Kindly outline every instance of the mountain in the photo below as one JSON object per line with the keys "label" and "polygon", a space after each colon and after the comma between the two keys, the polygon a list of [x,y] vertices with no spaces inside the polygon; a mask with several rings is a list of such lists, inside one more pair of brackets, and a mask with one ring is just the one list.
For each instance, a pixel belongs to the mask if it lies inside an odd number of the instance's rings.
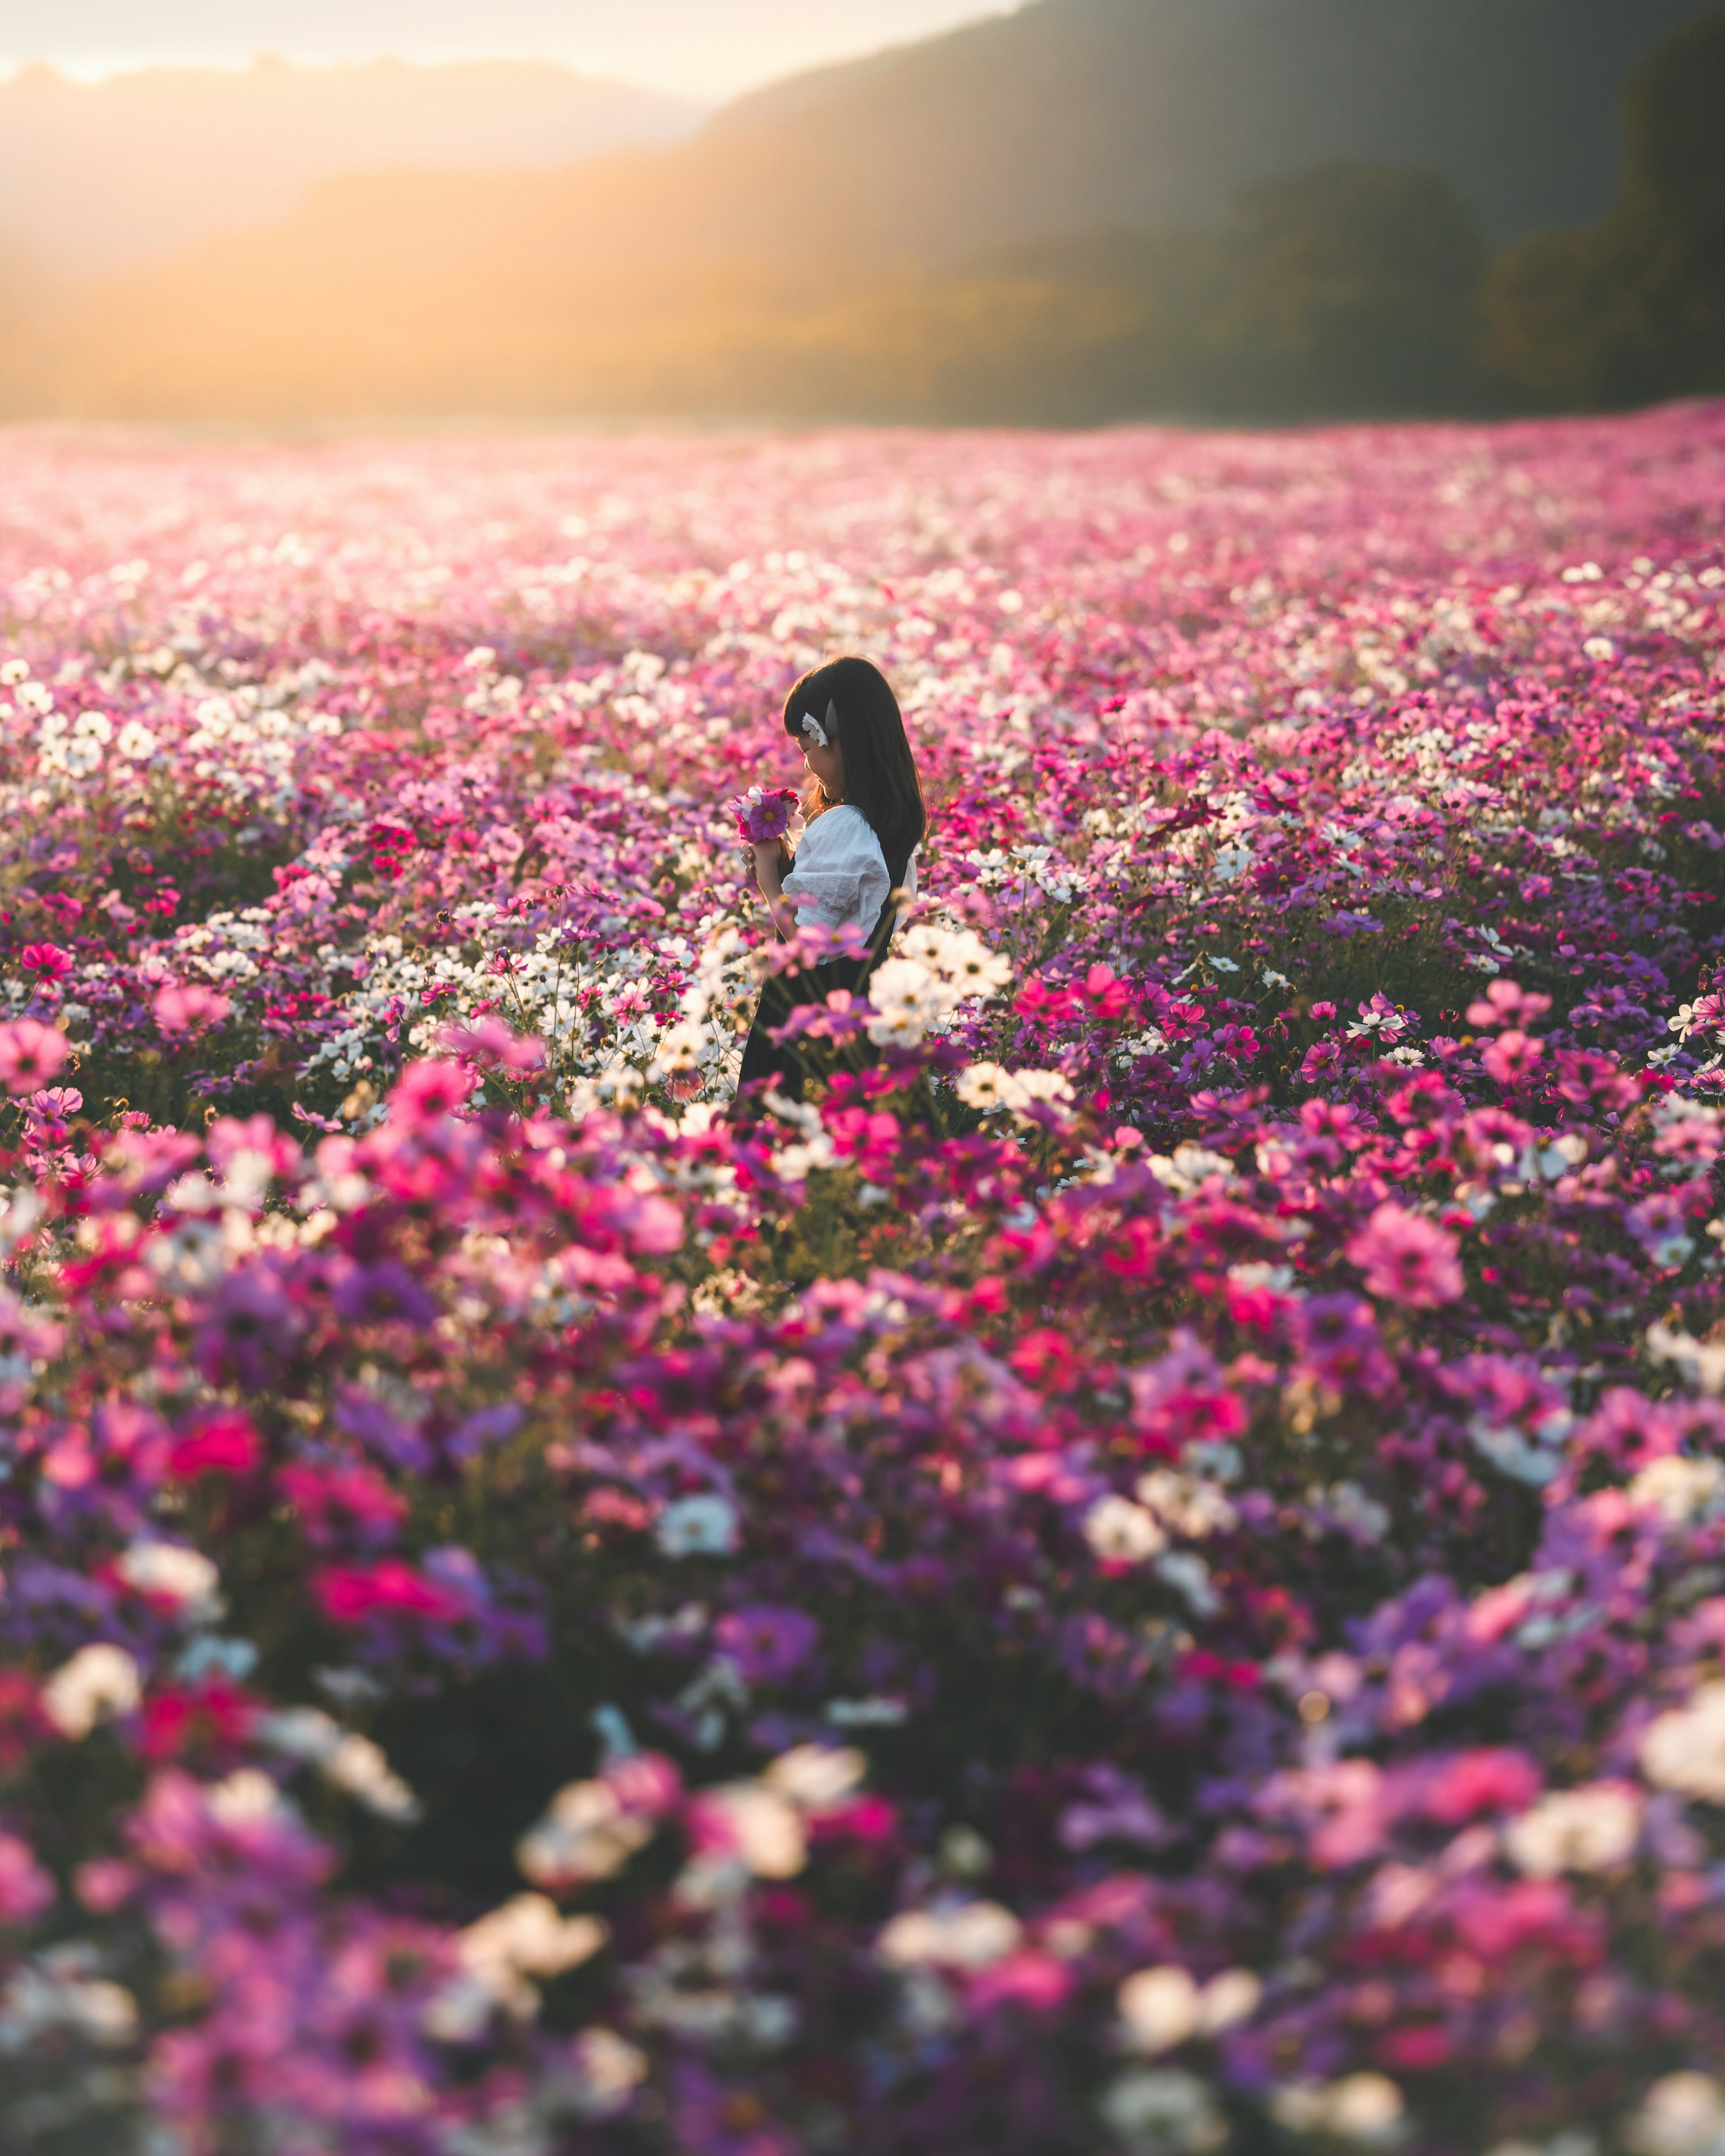
{"label": "mountain", "polygon": [[314,182],[342,173],[399,167],[561,167],[626,145],[667,145],[691,132],[703,116],[701,106],[543,64],[505,61],[418,66],[395,61],[312,68],[263,59],[244,71],[160,68],[80,84],[34,64],[0,82],[0,226],[65,279],[177,253],[213,232],[280,219]]}
{"label": "mountain", "polygon": [[813,72],[742,98],[719,114],[685,154],[691,168],[720,183],[740,225],[793,244],[821,238],[836,249],[958,255],[1029,237],[1109,224],[1170,225],[1214,217],[1240,187],[1329,160],[1393,161],[1434,169],[1449,180],[1494,241],[1599,217],[1613,198],[1619,158],[1615,99],[1631,64],[1663,33],[1704,11],[1701,0],[1040,0],[1017,13],[871,59]]}
{"label": "mountain", "polygon": [[367,171],[321,182],[285,216],[92,283],[0,342],[0,401],[8,411],[185,417],[632,410],[1078,419],[1155,411],[1267,416],[1475,408],[1488,392],[1466,355],[1479,277],[1490,248],[1542,227],[1596,220],[1613,201],[1620,160],[1615,100],[1632,63],[1655,41],[1711,11],[1685,0],[1036,0],[1013,13],[750,95],[671,147],[620,150],[552,171]]}

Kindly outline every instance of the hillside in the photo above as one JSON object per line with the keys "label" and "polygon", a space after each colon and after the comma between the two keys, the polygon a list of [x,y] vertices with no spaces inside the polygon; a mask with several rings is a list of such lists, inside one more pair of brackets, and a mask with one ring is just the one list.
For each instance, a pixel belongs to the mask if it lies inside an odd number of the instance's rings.
{"label": "hillside", "polygon": [[90,84],[69,80],[45,67],[30,67],[0,84],[0,227],[67,278],[177,252],[218,230],[273,221],[286,214],[310,186],[336,175],[390,167],[559,167],[628,144],[669,144],[698,124],[699,106],[545,64],[495,61],[420,67],[394,61],[312,69],[264,60],[244,71],[152,69]]}
{"label": "hillside", "polygon": [[1618,153],[1615,100],[1630,64],[1661,34],[1704,10],[1697,0],[1040,0],[1019,13],[875,59],[803,75],[738,100],[717,116],[687,154],[691,166],[721,179],[744,170],[757,229],[920,254],[961,254],[1025,237],[1120,223],[1155,226],[1212,217],[1240,187],[1329,159],[1389,161],[1433,167],[1450,180],[1494,240],[1597,217],[1612,199]]}
{"label": "hillside", "polygon": [[618,151],[553,171],[375,170],[323,181],[276,222],[214,237],[175,259],[112,275],[20,325],[0,356],[0,401],[8,411],[162,416],[627,410],[1088,420],[1145,411],[1260,416],[1478,409],[1496,393],[1467,358],[1477,285],[1494,242],[1599,217],[1613,200],[1620,166],[1616,101],[1634,59],[1676,23],[1710,12],[1684,0],[1039,0],[1019,12],[741,99],[680,145]]}

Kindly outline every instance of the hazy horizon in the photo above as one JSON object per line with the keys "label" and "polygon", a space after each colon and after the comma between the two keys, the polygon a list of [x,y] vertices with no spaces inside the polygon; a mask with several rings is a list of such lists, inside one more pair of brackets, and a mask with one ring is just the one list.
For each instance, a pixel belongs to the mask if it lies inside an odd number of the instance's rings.
{"label": "hazy horizon", "polygon": [[465,0],[157,0],[146,11],[122,0],[4,0],[0,8],[0,80],[36,63],[84,82],[157,68],[209,67],[242,71],[264,56],[311,66],[393,58],[418,63],[498,59],[551,61],[594,77],[714,103],[789,73],[929,35],[990,14],[1009,12],[1012,0],[633,0],[626,10],[603,0],[493,0],[482,13]]}

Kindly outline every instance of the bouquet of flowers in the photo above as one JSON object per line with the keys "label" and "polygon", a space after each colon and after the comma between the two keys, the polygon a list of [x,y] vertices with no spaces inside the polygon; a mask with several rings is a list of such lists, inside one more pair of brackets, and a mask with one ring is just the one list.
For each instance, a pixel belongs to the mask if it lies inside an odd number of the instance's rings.
{"label": "bouquet of flowers", "polygon": [[749,844],[768,844],[785,838],[800,807],[798,795],[788,788],[766,789],[756,785],[731,804],[739,836]]}

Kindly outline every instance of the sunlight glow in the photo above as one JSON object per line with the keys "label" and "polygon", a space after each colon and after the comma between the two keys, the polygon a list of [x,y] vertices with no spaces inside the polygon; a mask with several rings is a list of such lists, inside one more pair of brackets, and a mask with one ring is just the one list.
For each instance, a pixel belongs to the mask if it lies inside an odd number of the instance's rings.
{"label": "sunlight glow", "polygon": [[625,9],[597,0],[501,0],[481,13],[456,0],[252,1],[217,7],[212,0],[167,0],[145,13],[119,0],[11,0],[0,28],[0,77],[37,60],[76,80],[94,80],[144,67],[198,65],[242,69],[265,54],[311,65],[390,55],[422,62],[504,57],[557,60],[588,74],[716,102],[780,75],[940,32],[965,21],[1010,10],[1001,0],[635,0]]}

